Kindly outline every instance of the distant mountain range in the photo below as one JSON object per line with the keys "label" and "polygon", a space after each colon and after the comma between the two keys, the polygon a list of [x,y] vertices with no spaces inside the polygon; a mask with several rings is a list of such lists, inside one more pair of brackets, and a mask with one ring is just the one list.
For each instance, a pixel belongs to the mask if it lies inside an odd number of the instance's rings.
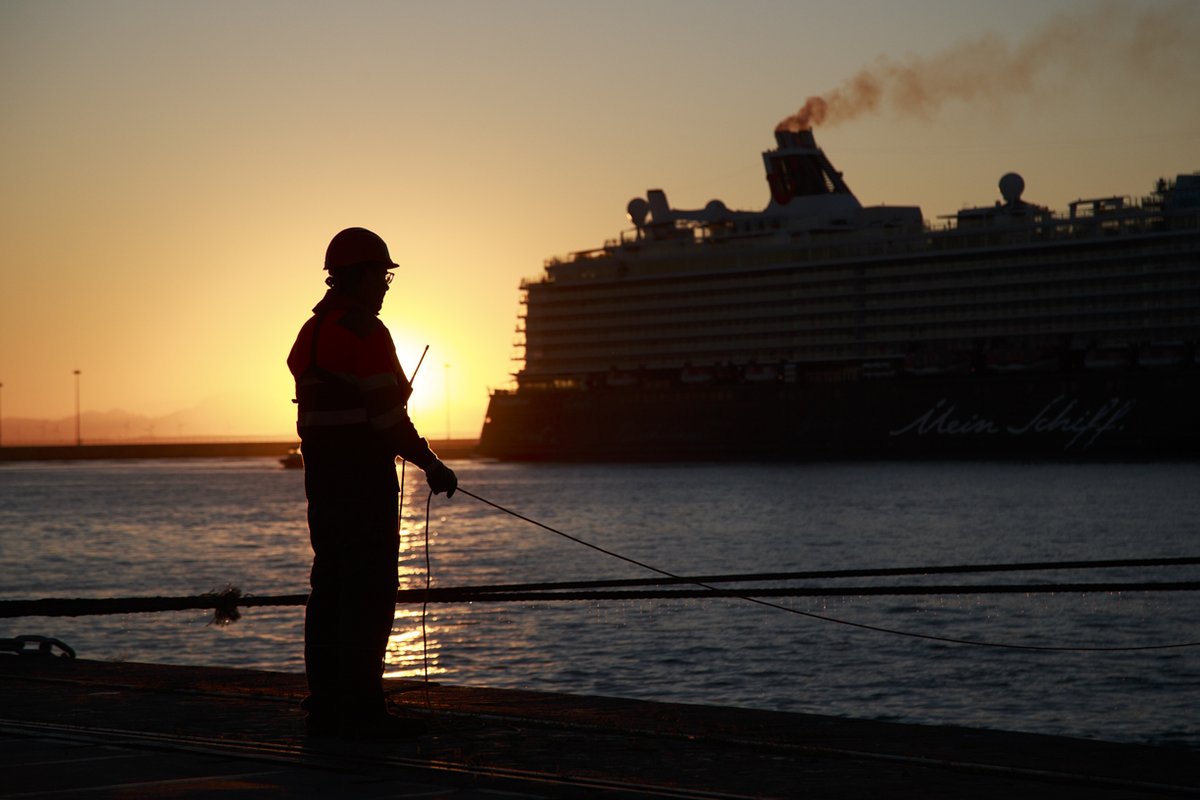
{"label": "distant mountain range", "polygon": [[[118,410],[100,412],[86,411],[80,415],[79,424],[80,439],[85,443],[112,442],[131,442],[225,440],[287,440],[296,436],[290,431],[251,433],[239,428],[233,429],[214,420],[211,409],[200,407],[159,416],[149,416]],[[51,419],[4,417],[0,426],[0,444],[7,446],[49,444],[74,444],[76,440],[76,417],[72,416]]]}

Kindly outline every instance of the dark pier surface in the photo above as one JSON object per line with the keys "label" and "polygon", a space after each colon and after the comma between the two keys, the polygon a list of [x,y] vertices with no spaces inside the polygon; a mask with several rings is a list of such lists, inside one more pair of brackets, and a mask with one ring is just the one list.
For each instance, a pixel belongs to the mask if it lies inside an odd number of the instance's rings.
{"label": "dark pier surface", "polygon": [[961,728],[895,724],[808,715],[389,681],[392,702],[401,712],[429,720],[431,732],[410,741],[384,742],[305,738],[298,703],[304,691],[301,675],[253,671],[86,661],[32,656],[0,656],[0,798],[181,798],[371,798],[394,797],[457,798],[989,798],[1123,798],[1200,796],[1200,752]]}

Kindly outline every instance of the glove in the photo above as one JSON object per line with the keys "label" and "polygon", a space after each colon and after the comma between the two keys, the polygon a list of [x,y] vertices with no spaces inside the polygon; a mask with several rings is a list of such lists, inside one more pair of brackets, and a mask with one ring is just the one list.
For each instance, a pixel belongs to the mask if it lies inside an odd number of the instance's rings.
{"label": "glove", "polygon": [[448,499],[453,496],[457,488],[457,478],[454,471],[438,460],[425,471],[427,482],[434,494],[446,493]]}

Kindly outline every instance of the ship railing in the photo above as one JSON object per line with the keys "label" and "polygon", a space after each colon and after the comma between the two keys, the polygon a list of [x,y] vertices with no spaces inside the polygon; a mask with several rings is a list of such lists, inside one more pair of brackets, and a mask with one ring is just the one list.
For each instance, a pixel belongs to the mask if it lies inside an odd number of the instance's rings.
{"label": "ship railing", "polygon": [[1110,216],[1124,212],[1132,208],[1137,209],[1128,196],[1112,196],[1100,198],[1080,199],[1069,203],[1070,220],[1074,220],[1100,216]]}
{"label": "ship railing", "polygon": [[[854,252],[828,256],[821,246],[813,254],[818,257],[845,257],[860,254],[866,256],[915,249],[950,249],[954,247],[1012,244],[1049,238],[1067,238],[1097,234],[1096,223],[1100,221],[1111,224],[1103,233],[1160,229],[1164,222],[1161,202],[1138,201],[1126,196],[1074,200],[1069,206],[1069,215],[1052,212],[1041,213],[1033,220],[1014,220],[1003,217],[978,219],[967,225],[962,225],[958,214],[939,217],[944,223],[926,221],[916,236],[898,231],[881,240],[873,238],[867,241],[839,243],[837,247],[852,248]],[[623,245],[651,242],[645,235],[624,231],[615,239],[606,240],[602,247],[583,250],[547,259],[544,263],[546,269],[604,258]],[[664,241],[686,244],[697,241],[722,241],[730,238],[697,223],[678,225]],[[1185,227],[1197,227],[1197,219],[1194,215],[1173,215]],[[812,231],[790,231],[792,237],[804,237]],[[973,237],[976,241],[964,242],[962,237]],[[536,278],[525,282],[539,282],[546,279]],[[776,233],[780,231],[766,230],[762,233]]]}
{"label": "ship railing", "polygon": [[610,240],[601,247],[571,252],[565,256],[554,256],[543,261],[546,268],[604,257],[616,243]]}

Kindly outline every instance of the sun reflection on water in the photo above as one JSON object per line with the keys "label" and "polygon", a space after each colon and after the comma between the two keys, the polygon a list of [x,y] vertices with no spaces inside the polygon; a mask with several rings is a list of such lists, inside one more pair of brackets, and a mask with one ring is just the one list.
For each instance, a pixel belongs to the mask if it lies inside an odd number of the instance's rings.
{"label": "sun reflection on water", "polygon": [[[418,604],[397,606],[392,629],[385,654],[384,677],[422,680],[427,676],[446,674],[447,670],[438,664],[442,648],[436,617]],[[435,538],[434,525],[426,526],[424,494],[418,490],[424,483],[415,479],[420,476],[401,473],[405,485],[400,521],[400,542],[398,564],[399,588],[404,589],[425,589],[427,577],[426,535]]]}
{"label": "sun reflection on water", "polygon": [[437,629],[432,618],[426,620],[423,635],[422,626],[422,611],[420,607],[407,607],[399,606],[395,614],[392,633],[389,638],[385,659],[384,677],[391,678],[423,679],[427,675],[443,675],[448,671],[437,664],[442,645],[436,635]]}

